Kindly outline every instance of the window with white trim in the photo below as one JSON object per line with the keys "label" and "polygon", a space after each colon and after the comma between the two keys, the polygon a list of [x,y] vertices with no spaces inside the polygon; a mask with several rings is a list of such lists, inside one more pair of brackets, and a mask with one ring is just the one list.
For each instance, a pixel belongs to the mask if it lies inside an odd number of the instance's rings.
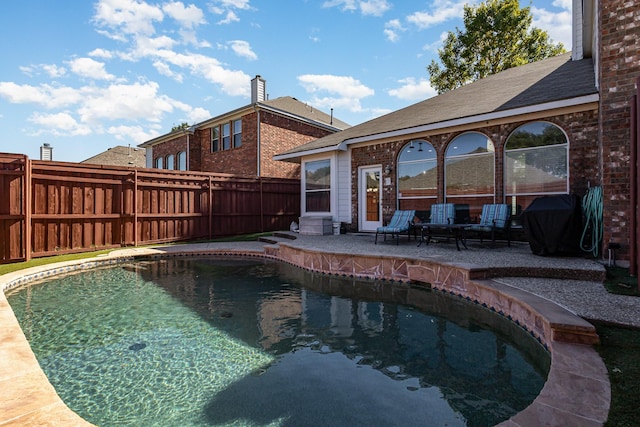
{"label": "window with white trim", "polygon": [[569,147],[568,140],[562,129],[552,123],[539,121],[525,124],[517,128],[508,138],[505,145],[505,160],[504,164],[505,194],[514,212],[519,212],[527,207],[533,199],[542,195],[563,194],[568,194],[569,190],[568,161],[568,153]]}
{"label": "window with white trim", "polygon": [[240,119],[233,121],[233,148],[236,148],[241,147],[242,143],[242,121],[243,120]]}
{"label": "window with white trim", "polygon": [[304,163],[304,178],[305,200],[305,212],[331,212],[331,206],[330,200],[331,192],[331,163],[329,159],[313,161]]}
{"label": "window with white trim", "polygon": [[398,200],[400,209],[424,209],[424,206],[429,205],[437,198],[437,186],[438,182],[437,169],[437,156],[436,151],[432,145],[427,141],[423,140],[414,140],[405,145],[400,152],[397,161]]}
{"label": "window with white trim", "polygon": [[178,169],[183,171],[188,169],[187,168],[186,153],[185,151],[180,151],[182,152],[179,152],[177,157],[178,161]]}

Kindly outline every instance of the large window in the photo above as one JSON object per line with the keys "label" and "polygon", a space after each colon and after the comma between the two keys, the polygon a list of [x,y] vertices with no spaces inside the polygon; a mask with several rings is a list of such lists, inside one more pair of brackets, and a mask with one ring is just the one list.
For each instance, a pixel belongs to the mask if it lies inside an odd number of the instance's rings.
{"label": "large window", "polygon": [[423,209],[432,203],[432,199],[437,198],[437,157],[436,152],[432,145],[428,142],[423,140],[415,140],[407,144],[401,151],[398,157],[397,164],[398,192],[399,209]]}
{"label": "large window", "polygon": [[242,144],[242,121],[243,120],[239,119],[233,122],[233,148],[237,148],[241,146]]}
{"label": "large window", "polygon": [[222,125],[222,148],[223,150],[227,150],[231,148],[231,130],[230,123],[226,123]]}
{"label": "large window", "polygon": [[567,138],[563,131],[555,125],[547,122],[532,122],[519,127],[508,137],[505,147],[505,163],[504,167],[505,187],[505,193],[515,212],[519,212],[527,207],[533,199],[541,195],[568,193],[568,143]]}
{"label": "large window", "polygon": [[166,165],[167,169],[172,170],[174,170],[175,167],[174,156],[175,155],[171,154],[166,157]]}
{"label": "large window", "polygon": [[330,199],[331,174],[330,159],[316,161],[306,162],[304,166],[305,203],[305,212],[331,212]]}
{"label": "large window", "polygon": [[216,126],[212,128],[211,129],[211,151],[214,152],[220,151],[221,148],[220,143],[220,135],[219,128],[220,127]]}
{"label": "large window", "polygon": [[494,203],[495,187],[495,174],[494,170],[495,160],[495,150],[492,141],[485,135],[478,132],[470,132],[462,134],[455,138],[448,144],[445,156],[445,198],[447,202],[463,205],[468,205],[470,215],[474,217],[479,215],[483,205],[489,203]]}

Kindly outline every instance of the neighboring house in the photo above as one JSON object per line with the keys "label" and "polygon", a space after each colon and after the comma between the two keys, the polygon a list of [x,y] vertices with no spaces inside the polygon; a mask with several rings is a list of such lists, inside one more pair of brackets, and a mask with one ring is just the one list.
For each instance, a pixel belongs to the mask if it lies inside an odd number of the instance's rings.
{"label": "neighboring house", "polygon": [[212,118],[184,129],[179,129],[140,144],[147,151],[147,167],[154,168],[213,172],[249,176],[292,178],[300,178],[300,169],[298,164],[286,164],[273,160],[273,156],[284,149],[289,149],[347,128],[349,125],[292,97],[281,97],[271,100],[266,100],[266,81],[257,75],[251,82],[251,104]]}
{"label": "neighboring house", "polygon": [[575,0],[573,10],[573,49],[571,53],[510,69],[345,130],[279,153],[274,159],[300,163],[302,170],[302,217],[325,216],[349,224],[352,231],[373,231],[389,219],[396,209],[428,210],[432,203],[449,202],[469,205],[471,217],[478,216],[484,203],[509,203],[516,216],[538,196],[575,193],[583,196],[590,186],[601,186],[604,194],[604,248],[611,242],[621,243],[623,254],[633,245],[629,220],[638,213],[631,208],[629,183],[632,178],[629,163],[632,121],[630,117],[632,98],[638,90],[635,83],[640,76],[640,52],[636,44],[640,36],[640,10],[635,2],[592,0]]}
{"label": "neighboring house", "polygon": [[115,166],[138,167],[145,167],[146,163],[145,154],[145,149],[121,146],[117,146],[111,148],[88,159],[81,161],[80,163]]}

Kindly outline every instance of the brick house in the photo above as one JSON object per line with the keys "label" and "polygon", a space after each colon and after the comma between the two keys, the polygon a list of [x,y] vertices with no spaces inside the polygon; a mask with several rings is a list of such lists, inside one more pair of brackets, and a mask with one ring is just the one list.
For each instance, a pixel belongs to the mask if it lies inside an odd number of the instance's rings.
{"label": "brick house", "polygon": [[146,165],[150,168],[214,172],[248,176],[292,178],[299,178],[300,169],[298,164],[277,162],[272,158],[277,152],[295,147],[347,128],[349,125],[292,97],[281,97],[271,100],[266,100],[266,81],[257,75],[251,82],[251,104],[212,118],[184,129],[179,129],[140,144],[139,146],[146,149]]}
{"label": "brick house", "polygon": [[640,10],[636,3],[619,0],[573,0],[573,44],[571,53],[510,69],[386,115],[278,154],[276,160],[300,162],[302,170],[302,217],[328,217],[332,221],[347,223],[353,231],[373,231],[389,219],[396,209],[428,210],[431,204],[446,202],[469,205],[471,217],[478,216],[484,203],[508,203],[516,216],[536,198],[547,195],[574,194],[583,195],[592,187],[602,188],[604,211],[602,250],[610,243],[620,244],[619,258],[633,259],[639,239],[635,237],[637,187],[631,189],[638,176],[631,167],[637,160],[629,159],[638,143],[637,121],[631,117],[640,74]]}

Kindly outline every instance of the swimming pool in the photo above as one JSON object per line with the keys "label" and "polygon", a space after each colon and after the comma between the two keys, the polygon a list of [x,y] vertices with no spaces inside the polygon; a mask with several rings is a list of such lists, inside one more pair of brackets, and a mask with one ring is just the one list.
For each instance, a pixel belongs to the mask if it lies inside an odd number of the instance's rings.
{"label": "swimming pool", "polygon": [[491,425],[510,417],[534,400],[544,383],[550,362],[548,353],[530,335],[499,315],[465,300],[406,285],[318,275],[287,264],[256,259],[202,259],[176,258],[159,261],[135,262],[59,278],[12,293],[7,297],[45,373],[68,406],[97,425],[370,425]]}

